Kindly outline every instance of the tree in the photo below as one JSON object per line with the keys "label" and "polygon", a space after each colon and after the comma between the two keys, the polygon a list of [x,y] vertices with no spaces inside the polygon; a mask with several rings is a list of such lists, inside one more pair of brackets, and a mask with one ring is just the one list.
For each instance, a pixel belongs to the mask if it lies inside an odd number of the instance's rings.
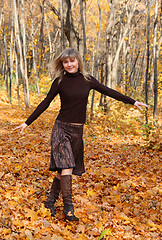
{"label": "tree", "polygon": [[[101,26],[101,12],[100,1],[98,0],[97,3],[98,3],[99,17],[99,26],[98,35],[97,48],[97,52],[95,58],[95,73],[94,75],[97,79],[98,71],[98,60],[99,48],[100,42]],[[91,120],[93,116],[93,108],[94,102],[95,90],[93,90],[92,98],[91,107]]]}
{"label": "tree", "polygon": [[[150,60],[150,49],[149,51],[150,43],[150,38],[149,40],[150,34],[150,3],[149,1],[151,0],[147,0],[147,15],[148,13],[147,20],[147,40],[146,44],[147,54],[147,63],[146,68],[145,83],[145,101],[147,105],[148,103],[148,82],[150,78],[149,70]],[[148,122],[147,109],[145,113],[146,120],[146,124],[148,124]]]}
{"label": "tree", "polygon": [[158,16],[158,0],[156,0],[155,3],[155,16],[154,27],[154,31],[153,48],[153,57],[154,73],[154,106],[153,117],[155,121],[156,126],[157,124],[157,105],[158,93],[158,89],[157,72],[157,32]]}
{"label": "tree", "polygon": [[83,42],[82,46],[79,46],[79,49],[84,49],[82,50],[83,54],[83,61],[86,62],[86,54],[87,50],[86,43],[86,39],[85,24],[85,16],[86,6],[85,8],[86,1],[84,0],[80,0],[80,9],[81,21],[82,25],[83,39],[81,42]]}

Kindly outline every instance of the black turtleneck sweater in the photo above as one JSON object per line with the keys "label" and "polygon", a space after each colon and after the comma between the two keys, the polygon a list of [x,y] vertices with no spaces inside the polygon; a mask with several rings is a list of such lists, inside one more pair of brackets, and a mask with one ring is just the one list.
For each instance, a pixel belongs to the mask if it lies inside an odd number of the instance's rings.
{"label": "black turtleneck sweater", "polygon": [[120,101],[133,105],[136,102],[133,99],[118,92],[117,91],[107,87],[99,82],[94,77],[90,76],[90,81],[88,82],[84,79],[83,75],[78,71],[77,73],[71,74],[67,72],[59,84],[59,78],[55,79],[45,99],[40,103],[32,114],[28,118],[25,123],[29,125],[41,115],[48,107],[57,94],[60,94],[61,106],[57,119],[64,122],[75,123],[85,123],[86,117],[86,110],[88,98],[89,93],[91,89],[97,90],[99,92]]}

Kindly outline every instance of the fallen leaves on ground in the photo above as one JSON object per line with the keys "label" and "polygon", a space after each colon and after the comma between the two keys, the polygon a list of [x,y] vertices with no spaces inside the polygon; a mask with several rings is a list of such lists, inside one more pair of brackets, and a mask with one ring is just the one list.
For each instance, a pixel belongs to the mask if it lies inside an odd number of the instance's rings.
{"label": "fallen leaves on ground", "polygon": [[58,112],[59,101],[56,99],[46,111],[21,135],[19,131],[13,132],[13,128],[24,121],[35,108],[31,106],[30,110],[23,110],[14,105],[10,106],[4,101],[0,101],[0,129],[1,133],[0,170],[0,239],[19,239],[68,240],[111,239],[109,240],[132,239],[144,240],[160,239],[162,230],[160,208],[161,210],[161,176],[160,161],[161,153],[159,148],[147,148],[142,135],[142,114],[136,111],[129,106],[125,106],[115,103],[114,107],[109,114],[105,115],[100,111],[96,110],[93,121],[89,122],[89,117],[84,129],[85,159],[86,173],[81,177],[73,176],[73,198],[76,215],[80,218],[78,223],[66,221],[63,214],[63,205],[61,196],[56,204],[56,218],[52,218],[48,210],[44,207],[43,203],[46,199],[54,174],[48,171],[50,155],[50,139],[51,129]]}

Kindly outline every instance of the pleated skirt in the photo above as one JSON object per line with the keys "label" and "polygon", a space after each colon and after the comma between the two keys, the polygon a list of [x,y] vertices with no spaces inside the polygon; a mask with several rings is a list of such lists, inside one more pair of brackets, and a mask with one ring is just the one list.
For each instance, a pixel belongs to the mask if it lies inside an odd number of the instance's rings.
{"label": "pleated skirt", "polygon": [[51,153],[49,170],[52,171],[57,171],[61,174],[62,169],[66,169],[73,168],[73,174],[81,176],[85,171],[84,163],[83,158],[84,147],[83,140],[83,125],[75,125],[70,123],[64,122],[59,121],[61,120],[56,120],[52,130],[51,139]]}

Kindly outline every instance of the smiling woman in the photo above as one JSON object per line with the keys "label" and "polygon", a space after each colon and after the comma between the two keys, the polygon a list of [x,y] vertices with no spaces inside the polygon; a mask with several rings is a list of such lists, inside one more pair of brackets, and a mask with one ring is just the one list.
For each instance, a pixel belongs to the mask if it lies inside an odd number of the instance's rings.
{"label": "smiling woman", "polygon": [[74,221],[80,220],[74,215],[74,209],[72,201],[72,174],[81,176],[85,171],[83,157],[84,148],[83,147],[83,126],[86,120],[86,109],[90,90],[94,89],[103,94],[125,103],[134,105],[139,108],[142,106],[148,107],[148,106],[118,92],[102,84],[92,76],[87,73],[84,69],[82,60],[78,51],[72,48],[64,50],[53,62],[54,79],[51,88],[46,97],[38,106],[32,114],[28,117],[27,121],[14,129],[20,128],[21,132],[44,112],[58,93],[60,95],[61,103],[61,108],[58,115],[52,130],[51,141],[51,154],[49,170],[57,172],[56,176],[53,181],[49,196],[45,203],[45,207],[50,209],[52,217],[56,215],[54,204],[58,198],[61,190],[62,192],[64,207],[64,213],[67,220]]}
{"label": "smiling woman", "polygon": [[62,62],[65,72],[66,71],[70,73],[72,73],[72,74],[77,72],[79,67],[78,60],[77,59],[73,57],[74,58],[68,58],[70,57],[67,58],[64,60]]}

